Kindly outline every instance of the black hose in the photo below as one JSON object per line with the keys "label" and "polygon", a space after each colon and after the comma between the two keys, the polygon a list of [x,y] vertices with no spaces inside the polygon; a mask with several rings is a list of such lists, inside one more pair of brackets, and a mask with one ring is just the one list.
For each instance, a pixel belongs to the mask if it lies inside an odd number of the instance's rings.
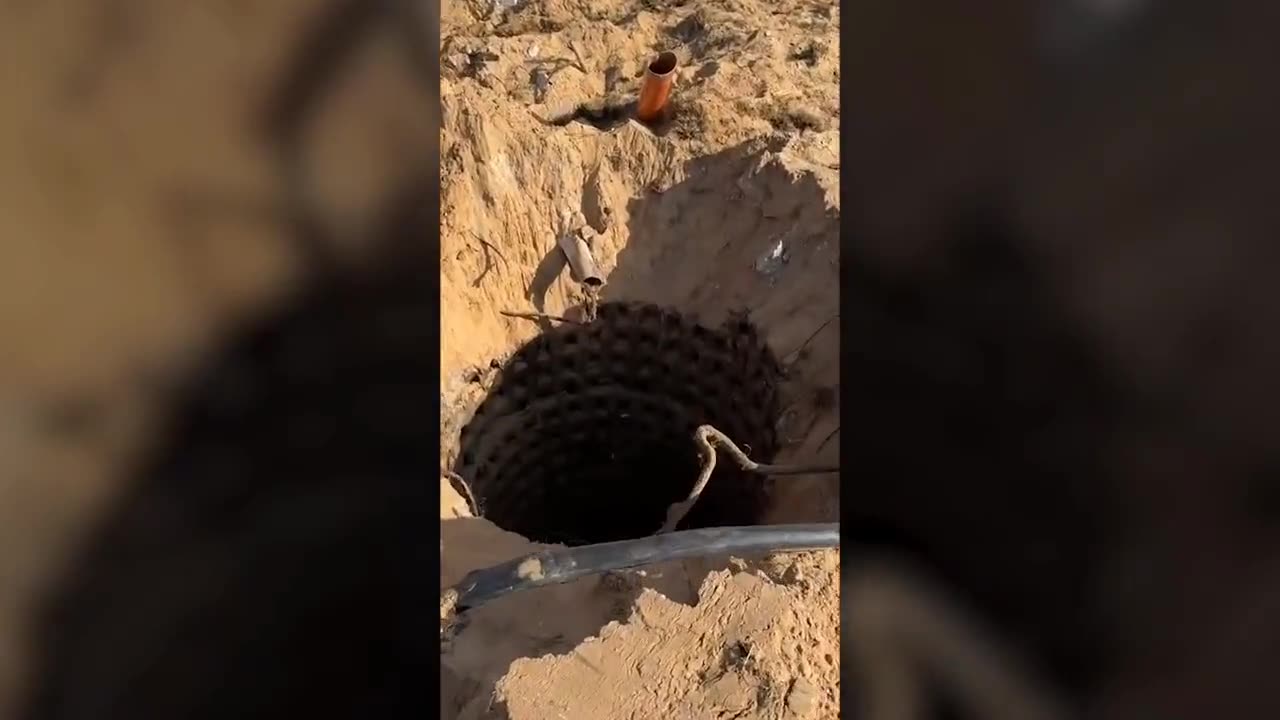
{"label": "black hose", "polygon": [[456,607],[459,611],[473,608],[513,592],[572,581],[585,576],[672,560],[731,553],[753,554],[839,547],[839,523],[707,528],[679,531],[636,539],[542,551],[487,568],[472,571],[454,588],[459,592]]}

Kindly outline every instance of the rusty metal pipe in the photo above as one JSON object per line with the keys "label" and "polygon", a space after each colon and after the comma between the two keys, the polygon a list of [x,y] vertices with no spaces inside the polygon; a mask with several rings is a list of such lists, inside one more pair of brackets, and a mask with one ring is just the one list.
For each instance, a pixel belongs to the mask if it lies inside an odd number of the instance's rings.
{"label": "rusty metal pipe", "polygon": [[659,55],[648,65],[636,109],[636,118],[645,123],[651,123],[662,119],[667,107],[678,61],[676,54],[667,50]]}

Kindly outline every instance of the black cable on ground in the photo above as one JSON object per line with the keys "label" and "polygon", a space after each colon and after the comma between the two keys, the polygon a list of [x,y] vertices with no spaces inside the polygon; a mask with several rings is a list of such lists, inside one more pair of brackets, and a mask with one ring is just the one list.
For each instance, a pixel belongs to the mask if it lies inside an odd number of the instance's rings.
{"label": "black cable on ground", "polygon": [[636,539],[542,551],[470,573],[455,587],[458,594],[456,609],[460,611],[473,608],[513,592],[572,581],[588,575],[637,567],[667,561],[723,554],[759,554],[780,551],[814,550],[839,547],[839,523],[707,528],[679,531]]}

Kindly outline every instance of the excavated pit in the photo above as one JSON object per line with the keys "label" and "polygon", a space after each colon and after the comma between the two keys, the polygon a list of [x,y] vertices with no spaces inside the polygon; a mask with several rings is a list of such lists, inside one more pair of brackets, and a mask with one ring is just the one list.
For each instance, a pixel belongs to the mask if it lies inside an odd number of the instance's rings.
{"label": "excavated pit", "polygon": [[[481,515],[500,526],[538,542],[574,545],[646,536],[660,529],[669,505],[687,496],[701,466],[692,434],[699,425],[710,424],[728,434],[757,461],[768,462],[777,450],[778,385],[782,368],[749,319],[734,315],[718,328],[708,328],[673,310],[645,303],[602,303],[595,320],[585,325],[563,325],[536,337],[514,354],[460,436],[461,453],[455,471],[469,482]],[[757,523],[769,499],[768,479],[721,460],[699,501],[680,526],[684,528]]]}

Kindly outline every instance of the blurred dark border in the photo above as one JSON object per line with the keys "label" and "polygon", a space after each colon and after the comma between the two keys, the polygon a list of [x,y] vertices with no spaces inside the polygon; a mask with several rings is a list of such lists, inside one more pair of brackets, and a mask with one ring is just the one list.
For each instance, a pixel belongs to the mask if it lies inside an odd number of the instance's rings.
{"label": "blurred dark border", "polygon": [[[1273,140],[1280,103],[1273,80],[1275,5],[1241,2],[905,2],[842,4],[842,285],[844,432],[842,506],[846,578],[874,551],[890,552],[939,580],[1087,717],[1280,717],[1280,700],[1264,669],[1280,666],[1280,522],[1275,509],[1280,385],[1272,377],[1280,351],[1271,331],[1280,306],[1270,275],[1280,217],[1263,190],[1278,154]],[[852,676],[844,685],[847,712],[856,712],[859,690]]]}
{"label": "blurred dark border", "polygon": [[[291,298],[247,321],[180,385],[162,440],[95,528],[43,607],[32,687],[19,716],[33,720],[100,718],[423,717],[436,712],[439,670],[438,633],[431,611],[438,602],[439,238],[439,9],[436,2],[342,0],[319,4],[277,80],[260,124],[288,200],[286,229],[306,260],[305,282]],[[396,39],[430,103],[420,123],[430,147],[400,188],[390,193],[359,240],[369,255],[354,265],[335,252],[345,231],[329,226],[311,184],[304,137],[345,63],[378,34]]]}

